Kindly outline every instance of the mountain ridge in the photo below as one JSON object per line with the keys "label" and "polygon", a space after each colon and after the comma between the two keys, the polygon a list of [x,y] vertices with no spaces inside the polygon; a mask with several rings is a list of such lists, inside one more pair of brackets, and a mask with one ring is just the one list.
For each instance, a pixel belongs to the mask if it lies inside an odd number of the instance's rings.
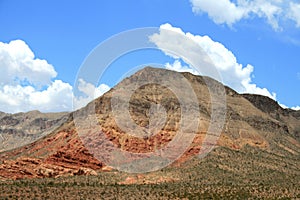
{"label": "mountain ridge", "polygon": [[28,144],[37,140],[48,134],[61,125],[66,119],[68,114],[67,112],[53,113],[42,113],[37,110],[25,112],[14,113],[16,114],[4,113],[5,112],[0,113],[0,123],[1,145],[0,152],[5,151],[19,147]]}
{"label": "mountain ridge", "polygon": [[[75,111],[81,118],[83,125],[91,123],[89,116],[95,109],[97,122],[103,127],[103,134],[117,147],[129,152],[142,153],[150,153],[167,145],[177,134],[180,113],[180,105],[173,93],[165,87],[153,84],[140,87],[132,94],[129,104],[129,109],[132,118],[140,127],[147,127],[150,123],[148,115],[151,103],[162,104],[167,114],[166,122],[161,130],[156,134],[141,138],[126,134],[116,123],[113,119],[111,100],[113,93],[117,93],[123,102],[124,98],[121,88],[125,88],[129,85],[142,83],[145,79],[153,82],[163,79],[172,79],[182,75],[189,81],[197,96],[200,114],[200,126],[191,144],[179,158],[167,168],[173,176],[178,178],[171,181],[188,181],[180,171],[186,168],[191,173],[196,173],[195,169],[203,168],[211,176],[211,180],[217,181],[217,176],[223,176],[228,182],[235,173],[240,175],[233,179],[238,182],[249,182],[253,184],[260,182],[256,177],[262,172],[261,180],[272,183],[279,180],[288,181],[285,177],[289,177],[289,181],[294,184],[298,184],[300,160],[300,142],[297,134],[300,126],[299,120],[293,116],[292,111],[284,111],[277,107],[259,109],[260,104],[256,103],[258,98],[260,103],[260,97],[239,94],[226,86],[226,105],[227,109],[224,127],[211,153],[201,160],[195,159],[203,147],[202,143],[209,127],[211,112],[210,96],[203,77],[197,76],[187,73],[172,72],[162,69],[147,68],[127,77],[114,88],[90,103],[85,107]],[[5,179],[41,178],[54,177],[70,177],[76,175],[97,175],[111,171],[117,174],[121,173],[115,171],[103,161],[95,159],[90,151],[85,147],[95,145],[98,137],[92,126],[89,130],[95,140],[85,144],[79,136],[73,120],[74,115],[69,114],[68,119],[58,128],[35,142],[13,150],[7,151],[0,154],[0,178]],[[154,175],[160,171],[144,175],[144,180]],[[130,183],[125,177],[120,183]],[[213,168],[218,171],[215,176],[211,171]],[[110,157],[104,153],[103,158]],[[190,177],[201,177],[195,174]],[[276,101],[271,104],[277,106]],[[278,112],[279,118],[275,118]],[[138,177],[137,182],[141,181]]]}

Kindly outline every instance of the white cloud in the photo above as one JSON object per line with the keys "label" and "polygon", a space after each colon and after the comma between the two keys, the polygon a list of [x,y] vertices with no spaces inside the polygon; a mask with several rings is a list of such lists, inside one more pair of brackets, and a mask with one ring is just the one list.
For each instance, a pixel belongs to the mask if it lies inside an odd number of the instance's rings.
{"label": "white cloud", "polygon": [[189,72],[196,75],[199,75],[199,73],[195,70],[191,68],[188,66],[182,66],[181,62],[179,60],[175,60],[173,64],[167,63],[166,63],[165,67],[170,70],[181,72]]}
{"label": "white cloud", "polygon": [[281,30],[279,22],[289,19],[295,22],[297,27],[300,27],[300,5],[292,1],[286,0],[239,0],[235,1],[231,0],[220,0],[216,1],[206,0],[190,0],[192,7],[193,12],[197,14],[206,13],[215,23],[220,24],[226,24],[230,26],[239,21],[243,19],[248,19],[252,17],[256,17],[263,18],[276,30]]}
{"label": "white cloud", "polygon": [[[66,83],[61,80],[53,80],[57,74],[53,66],[46,61],[36,58],[33,52],[23,40],[16,40],[8,43],[4,43],[0,42],[0,68],[1,72],[0,77],[0,111],[11,113],[22,112],[33,110],[39,110],[43,112],[49,112],[70,111],[72,110],[73,88],[69,83]],[[86,96],[80,100],[82,106],[92,100],[94,96],[97,97],[103,93],[103,91],[108,91],[108,86],[103,84],[98,87],[94,87],[92,84],[86,83],[83,81],[80,86],[82,91]]]}
{"label": "white cloud", "polygon": [[298,110],[296,111],[300,110],[300,106],[295,106],[297,107],[293,107],[290,109],[296,110]]}
{"label": "white cloud", "polygon": [[[299,109],[300,111],[300,106],[294,106],[296,107],[291,107],[290,109],[298,111]],[[284,104],[279,103],[280,106],[285,109],[290,108]]]}
{"label": "white cloud", "polygon": [[298,3],[290,2],[289,6],[290,12],[289,11],[288,17],[296,22],[296,26],[299,27],[300,27],[300,3],[296,4]]}
{"label": "white cloud", "polygon": [[288,107],[284,104],[279,103],[279,104],[282,108],[287,109]]}
{"label": "white cloud", "polygon": [[42,91],[39,91],[35,88],[31,86],[11,85],[6,85],[0,88],[0,110],[9,113],[24,112],[32,110],[39,110],[43,112],[48,112],[69,111],[73,108],[71,106],[72,104],[72,87],[67,83],[65,83],[60,80],[53,81],[48,88]]}
{"label": "white cloud", "polygon": [[216,1],[206,0],[191,0],[192,5],[193,5],[192,9],[194,13],[197,13],[206,12],[210,18],[212,18],[215,23],[221,24],[226,23],[229,25],[231,25],[247,15],[247,11],[244,8],[238,7],[233,3],[228,0],[220,0]]}
{"label": "white cloud", "polygon": [[[249,65],[244,67],[238,63],[236,58],[233,53],[220,43],[214,41],[207,36],[194,35],[190,33],[184,33],[181,29],[172,27],[170,24],[165,24],[160,26],[160,33],[150,36],[150,41],[154,43],[159,48],[163,51],[168,55],[172,57],[177,60],[173,64],[167,63],[165,68],[172,69],[178,71],[188,71],[193,73],[192,67],[186,66],[182,66],[177,56],[168,51],[168,53],[165,49],[171,50],[174,49],[174,53],[180,51],[181,55],[184,55],[182,59],[187,63],[190,61],[185,58],[193,58],[201,56],[201,52],[198,52],[199,49],[195,50],[195,43],[199,45],[202,49],[210,58],[212,60],[215,67],[222,77],[223,83],[241,93],[252,93],[264,95],[276,100],[276,93],[271,93],[265,88],[261,88],[252,82],[251,76],[253,71],[253,66]],[[203,70],[201,75],[211,76],[207,70]],[[177,34],[173,34],[172,31],[176,31]],[[189,43],[191,39],[193,42]]]}
{"label": "white cloud", "polygon": [[17,84],[21,83],[25,81],[38,86],[50,84],[52,78],[56,77],[57,74],[52,65],[51,65],[45,60],[35,58],[34,54],[25,42],[21,40],[15,40],[8,43],[4,43],[0,42],[0,67],[1,71],[0,78],[2,85],[9,84],[13,84],[11,83]]}
{"label": "white cloud", "polygon": [[85,106],[86,105],[91,101],[94,99],[95,99],[102,95],[110,89],[110,88],[108,85],[104,84],[102,84],[97,87],[90,83],[88,83],[84,80],[83,79],[79,79],[78,84],[78,90],[84,94],[83,96],[78,96],[74,97],[74,106],[73,104],[74,109],[78,109]]}

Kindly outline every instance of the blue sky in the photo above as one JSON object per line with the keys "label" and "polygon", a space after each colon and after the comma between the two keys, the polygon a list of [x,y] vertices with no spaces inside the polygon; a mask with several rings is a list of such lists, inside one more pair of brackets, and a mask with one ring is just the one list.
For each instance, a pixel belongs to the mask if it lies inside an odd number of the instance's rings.
{"label": "blue sky", "polygon": [[[169,24],[173,28],[180,28],[183,34],[188,32],[195,36],[208,36],[210,40],[206,40],[207,44],[219,44],[234,55],[237,64],[241,64],[243,69],[251,65],[254,71],[248,74],[251,79],[251,83],[260,88],[265,88],[279,102],[289,107],[295,107],[300,105],[300,15],[300,6],[299,2],[267,0],[266,1],[254,0],[249,2],[244,0],[237,1],[223,0],[219,1],[199,0],[138,0],[118,1],[114,0],[106,1],[67,1],[0,0],[0,49],[0,94],[1,110],[7,112],[16,112],[37,109],[47,112],[56,111],[70,110],[71,91],[79,69],[84,60],[97,45],[112,36],[126,30],[145,27],[160,27],[165,24]],[[171,58],[162,58],[159,52],[148,52],[145,59],[140,52],[135,56],[140,57],[139,63],[133,61],[137,59],[125,59],[126,65],[120,70],[114,70],[100,83],[105,85],[94,86],[83,81],[83,85],[91,89],[99,89],[99,94],[115,84],[131,66],[134,67],[143,63],[156,62],[169,63],[174,67],[176,61]],[[9,63],[17,63],[15,54],[22,50],[32,61],[21,69],[13,65],[8,69]],[[36,62],[37,59],[46,61],[46,63]],[[121,59],[116,64],[122,65]],[[13,45],[11,41],[19,41]],[[35,56],[30,55],[30,50]]]}

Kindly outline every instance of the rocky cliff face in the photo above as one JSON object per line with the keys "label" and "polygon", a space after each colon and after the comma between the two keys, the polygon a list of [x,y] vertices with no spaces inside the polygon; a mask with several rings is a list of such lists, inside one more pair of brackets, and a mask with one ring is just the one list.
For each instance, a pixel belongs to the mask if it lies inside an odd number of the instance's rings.
{"label": "rocky cliff face", "polygon": [[[176,95],[167,87],[157,84],[148,84],[136,88],[130,97],[128,109],[130,116],[137,126],[133,126],[124,123],[125,129],[117,124],[112,106],[113,95],[117,96],[119,102],[127,101],[128,85],[137,86],[147,80],[153,83],[162,80],[173,80],[181,76],[188,80],[197,98],[197,105],[193,104],[187,100],[183,103],[190,103],[188,112],[192,113],[193,105],[198,107],[200,114],[198,128],[191,143],[172,166],[180,166],[198,154],[203,147],[202,143],[206,135],[213,137],[214,133],[207,133],[212,113],[211,96],[206,84],[217,86],[221,84],[211,79],[193,75],[189,73],[179,73],[162,69],[146,68],[121,81],[116,87],[83,108],[70,115],[67,121],[49,134],[33,143],[17,149],[0,154],[0,176],[5,178],[44,177],[56,177],[65,175],[88,174],[95,174],[95,171],[107,171],[106,163],[102,162],[110,157],[103,152],[111,152],[113,147],[129,152],[138,153],[150,153],[163,148],[176,137],[177,132],[180,128],[180,121],[183,109],[178,99],[181,95],[185,95],[183,86],[176,86],[180,89]],[[297,112],[283,109],[273,100],[257,95],[242,95],[225,86],[226,98],[226,121],[215,146],[216,151],[211,156],[215,158],[222,157],[222,149],[228,149],[233,152],[237,151],[246,156],[243,160],[250,160],[259,152],[263,152],[265,159],[277,157],[283,160],[279,162],[291,163],[290,167],[279,164],[275,168],[288,174],[299,176],[299,168],[300,164],[299,117]],[[42,132],[45,136],[45,129],[52,126],[57,118],[48,121],[40,118],[29,118],[26,134],[32,134],[30,126],[36,127],[34,133]],[[17,126],[20,122],[16,116],[6,117],[3,113],[5,126]],[[102,160],[96,160],[87,147],[95,147],[101,153]],[[274,169],[263,160],[255,160],[257,166]],[[164,119],[156,121],[150,120],[152,112],[157,112]],[[82,140],[78,134],[78,128],[85,130],[88,137]],[[128,122],[127,116],[117,112],[120,122]],[[228,160],[228,167],[225,163],[223,168],[233,170]],[[77,116],[80,123],[74,123],[73,116]],[[103,137],[110,141],[113,145],[103,142]],[[196,116],[189,115],[186,119],[191,120]],[[188,135],[183,135],[183,142]],[[102,128],[100,132],[98,128],[99,124]],[[125,130],[130,130],[131,135]],[[231,159],[229,154],[226,159]],[[156,115],[155,119],[160,119]],[[95,119],[97,123],[93,124]]]}

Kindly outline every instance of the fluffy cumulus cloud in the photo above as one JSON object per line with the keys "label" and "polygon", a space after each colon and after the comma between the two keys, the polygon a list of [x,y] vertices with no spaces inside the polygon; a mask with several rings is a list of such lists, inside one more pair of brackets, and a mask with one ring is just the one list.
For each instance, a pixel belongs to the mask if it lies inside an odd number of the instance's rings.
{"label": "fluffy cumulus cloud", "polygon": [[287,109],[288,107],[284,104],[279,103],[279,104],[282,108]]}
{"label": "fluffy cumulus cloud", "polygon": [[32,110],[39,110],[45,112],[49,112],[68,111],[72,109],[71,104],[72,106],[72,87],[67,83],[65,83],[60,80],[56,80],[50,84],[45,90],[39,91],[35,87],[31,86],[11,85],[5,85],[0,88],[0,110],[9,113],[24,112]]}
{"label": "fluffy cumulus cloud", "polygon": [[217,23],[226,23],[230,25],[238,21],[246,15],[246,11],[244,8],[238,7],[233,3],[228,0],[211,1],[209,0],[191,0],[192,5],[192,9],[194,13],[199,13],[204,12],[208,13],[209,17],[210,17]]}
{"label": "fluffy cumulus cloud", "polygon": [[296,111],[300,110],[300,106],[289,107],[284,104],[279,103],[280,106],[285,109],[289,108],[293,110],[297,110]]}
{"label": "fluffy cumulus cloud", "polygon": [[78,90],[84,95],[78,96],[80,95],[76,95],[74,98],[74,109],[78,109],[86,105],[91,101],[96,98],[97,98],[102,95],[110,89],[110,87],[109,86],[105,84],[101,84],[97,87],[96,88],[93,84],[89,83],[82,79],[79,79],[78,84]]}
{"label": "fluffy cumulus cloud", "polygon": [[243,19],[254,17],[264,18],[275,30],[280,30],[279,21],[289,20],[287,19],[294,21],[297,27],[300,27],[300,3],[295,1],[285,0],[239,0],[235,1],[231,0],[220,0],[216,1],[206,0],[190,0],[192,7],[193,12],[197,14],[206,13],[215,23],[220,24],[226,24],[230,26],[239,21]]}
{"label": "fluffy cumulus cloud", "polygon": [[[214,67],[221,76],[221,81],[230,87],[241,93],[251,93],[264,95],[276,100],[276,94],[270,92],[265,88],[261,88],[252,82],[251,76],[254,68],[250,65],[243,66],[237,62],[237,60],[233,53],[222,44],[214,41],[209,36],[204,36],[194,35],[190,33],[185,33],[179,28],[172,27],[170,24],[165,24],[160,26],[160,32],[149,37],[151,42],[156,43],[154,44],[168,55],[174,58],[175,62],[166,64],[166,68],[177,71],[187,71],[196,74],[198,73],[190,66],[183,66],[178,56],[171,52],[178,52],[182,55],[181,59],[185,62],[191,64],[189,59],[196,60],[195,57],[203,56],[203,60],[207,60],[206,55],[209,57],[213,66],[209,66],[211,70],[202,69],[202,63],[193,63],[193,66],[197,65],[201,66],[201,75],[206,75],[217,78],[210,74]],[[199,48],[195,47],[199,45]],[[203,63],[204,66],[207,63]]]}
{"label": "fluffy cumulus cloud", "polygon": [[295,106],[297,107],[293,107],[290,109],[296,110],[300,110],[300,106]]}
{"label": "fluffy cumulus cloud", "polygon": [[7,84],[15,83],[28,82],[35,85],[41,85],[50,84],[52,78],[56,77],[57,74],[53,66],[49,64],[46,60],[43,60],[35,58],[34,54],[25,42],[21,40],[16,40],[9,43],[4,43],[0,42],[0,67],[1,71],[0,78],[2,85]]}
{"label": "fluffy cumulus cloud", "polygon": [[[73,89],[71,85],[60,80],[55,80],[57,73],[52,65],[45,60],[43,60],[36,58],[33,52],[25,42],[21,40],[17,40],[7,43],[0,42],[0,111],[11,113],[22,112],[33,110],[39,110],[43,112],[71,111],[72,109]],[[91,87],[90,85],[86,85],[86,87]]]}
{"label": "fluffy cumulus cloud", "polygon": [[167,69],[180,72],[189,72],[196,75],[200,75],[199,72],[193,69],[188,66],[186,66],[182,65],[182,64],[179,60],[175,60],[174,63],[170,64],[171,63],[166,63],[165,68],[166,66],[166,70]]}

